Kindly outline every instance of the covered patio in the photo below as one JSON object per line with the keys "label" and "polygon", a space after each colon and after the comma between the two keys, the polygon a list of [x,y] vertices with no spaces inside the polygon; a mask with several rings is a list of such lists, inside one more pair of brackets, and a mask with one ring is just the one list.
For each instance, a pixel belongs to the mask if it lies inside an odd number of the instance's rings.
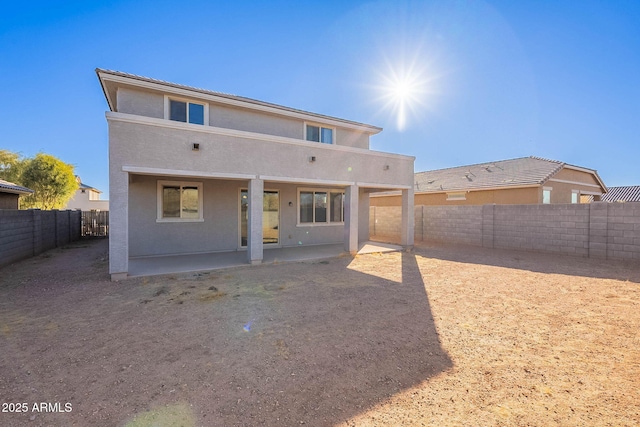
{"label": "covered patio", "polygon": [[[129,258],[129,277],[145,276],[214,270],[247,265],[247,251],[229,251],[225,252],[219,252],[192,254],[139,257]],[[320,245],[265,249],[262,262],[268,264],[287,262],[295,262],[319,260],[349,255],[343,244]],[[402,246],[368,241],[360,244],[357,254],[391,252],[404,250]]]}

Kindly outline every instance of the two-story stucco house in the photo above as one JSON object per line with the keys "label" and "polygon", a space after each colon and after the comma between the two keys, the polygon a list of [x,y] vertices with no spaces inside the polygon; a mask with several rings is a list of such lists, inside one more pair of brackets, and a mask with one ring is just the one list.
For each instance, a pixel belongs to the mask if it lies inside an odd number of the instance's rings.
{"label": "two-story stucco house", "polygon": [[109,200],[100,200],[100,194],[103,192],[83,182],[80,177],[76,175],[76,180],[79,186],[74,195],[67,203],[65,209],[69,209],[87,211],[109,211]]}
{"label": "two-story stucco house", "polygon": [[248,263],[261,263],[265,249],[343,243],[346,251],[356,253],[360,241],[368,240],[369,194],[376,191],[401,190],[403,217],[402,245],[413,245],[413,157],[369,150],[369,138],[382,130],[378,127],[304,111],[242,97],[224,94],[119,72],[97,69],[97,73],[109,106],[106,116],[109,130],[110,210],[110,273],[113,280],[127,277],[129,258],[246,250]]}

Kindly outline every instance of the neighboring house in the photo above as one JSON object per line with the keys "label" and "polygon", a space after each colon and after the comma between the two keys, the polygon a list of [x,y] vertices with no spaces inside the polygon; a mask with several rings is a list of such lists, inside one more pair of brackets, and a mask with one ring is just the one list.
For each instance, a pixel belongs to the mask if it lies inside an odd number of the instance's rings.
{"label": "neighboring house", "polygon": [[[535,204],[558,203],[586,203],[592,200],[599,201],[607,189],[595,170],[532,156],[416,173],[414,183],[415,205],[472,205],[495,204]],[[384,193],[371,195],[371,206],[396,206],[400,205],[398,193]]]}
{"label": "neighboring house", "polygon": [[129,258],[136,257],[246,250],[248,263],[262,263],[264,248],[343,243],[346,250],[355,254],[361,241],[368,240],[369,194],[375,191],[401,190],[403,202],[403,245],[413,245],[413,157],[369,150],[369,137],[382,131],[378,127],[236,96],[175,84],[120,72],[96,69],[109,106],[106,116],[109,128],[110,206],[110,272],[113,280],[127,277]]}
{"label": "neighboring house", "polygon": [[25,187],[0,179],[0,209],[19,209],[19,197],[23,195],[28,195],[33,193],[34,191]]}
{"label": "neighboring house", "polygon": [[109,200],[100,200],[101,191],[82,182],[79,176],[76,176],[76,181],[79,183],[79,187],[72,199],[71,198],[64,209],[69,209],[87,211],[109,211]]}
{"label": "neighboring house", "polygon": [[611,202],[640,202],[640,186],[622,186],[618,187],[609,187],[607,193],[602,197],[602,201]]}

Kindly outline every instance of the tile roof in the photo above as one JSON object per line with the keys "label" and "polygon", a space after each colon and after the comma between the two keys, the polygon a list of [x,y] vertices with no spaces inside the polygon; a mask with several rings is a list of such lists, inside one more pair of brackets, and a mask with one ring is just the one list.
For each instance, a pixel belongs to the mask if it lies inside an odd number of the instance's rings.
{"label": "tile roof", "polygon": [[563,168],[567,163],[532,156],[527,157],[442,169],[415,173],[415,192],[432,192],[507,187],[541,185]]}
{"label": "tile roof", "polygon": [[640,186],[621,186],[619,187],[608,187],[608,192],[602,196],[601,201],[613,202],[621,201],[630,202],[640,202]]}
{"label": "tile roof", "polygon": [[10,182],[0,179],[0,192],[10,193],[17,194],[30,194],[34,192],[34,191],[30,189]]}
{"label": "tile roof", "polygon": [[[195,87],[173,83],[166,81],[118,71],[96,68],[96,72],[100,80],[109,102],[109,97],[101,77],[101,73],[122,77],[143,82],[158,84],[171,87],[176,88],[227,99],[269,108],[286,112],[290,112],[323,119],[340,122],[370,129],[374,133],[382,132],[382,128],[375,126],[363,123],[339,118],[310,112],[254,99]],[[109,107],[113,109],[113,105]]]}

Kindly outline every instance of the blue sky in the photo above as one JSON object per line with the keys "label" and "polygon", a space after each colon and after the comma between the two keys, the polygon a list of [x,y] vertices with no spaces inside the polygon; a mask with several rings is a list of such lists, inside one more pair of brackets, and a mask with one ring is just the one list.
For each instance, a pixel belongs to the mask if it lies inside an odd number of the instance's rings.
{"label": "blue sky", "polygon": [[[45,151],[73,164],[85,183],[101,189],[108,198],[107,106],[94,70],[96,66],[247,97],[384,127],[384,131],[372,138],[371,149],[414,155],[418,171],[534,155],[595,169],[608,186],[640,184],[640,2],[607,0],[555,1],[432,0],[414,1],[184,1],[38,1],[5,3],[0,20],[0,147],[29,156]],[[396,108],[385,95],[394,76],[411,81],[404,124],[399,126]]]}

